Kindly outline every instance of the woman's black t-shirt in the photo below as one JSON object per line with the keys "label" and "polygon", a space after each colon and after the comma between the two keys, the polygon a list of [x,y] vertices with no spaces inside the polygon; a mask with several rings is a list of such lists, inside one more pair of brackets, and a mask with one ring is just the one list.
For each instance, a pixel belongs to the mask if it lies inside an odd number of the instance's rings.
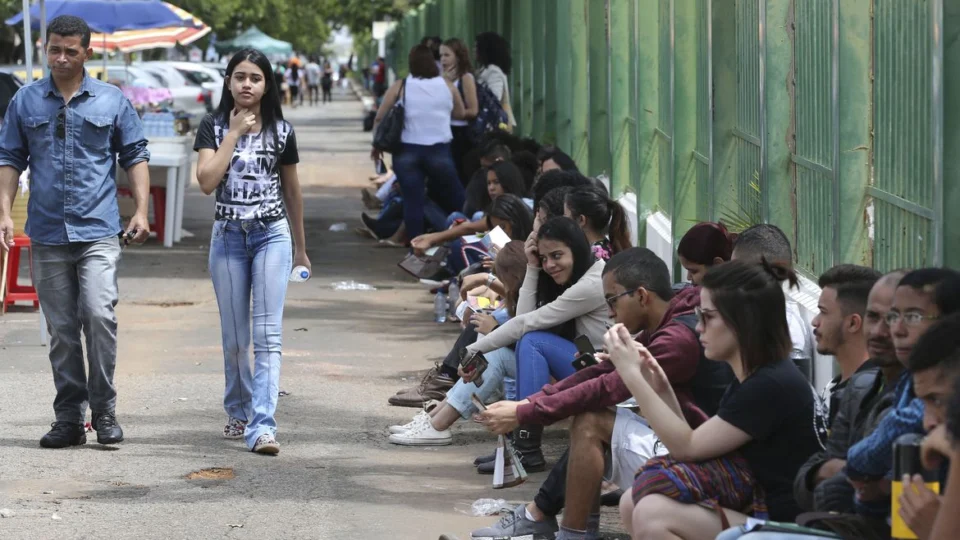
{"label": "woman's black t-shirt", "polygon": [[798,470],[812,454],[822,450],[821,440],[825,438],[825,417],[813,389],[792,361],[785,359],[767,364],[759,368],[742,382],[734,381],[721,399],[717,416],[751,436],[752,440],[738,450],[750,465],[755,478],[764,489],[771,520],[792,522],[801,511],[793,496],[793,482]]}
{"label": "woman's black t-shirt", "polygon": [[[228,169],[216,190],[216,220],[248,220],[277,221],[286,217],[281,190],[279,171],[281,165],[291,165],[300,162],[293,126],[288,122],[281,120],[277,122],[276,139],[271,130],[264,128],[258,133],[242,135],[238,140]],[[229,125],[209,113],[202,121],[198,129],[194,147],[195,152],[205,148],[217,150],[229,130]]]}

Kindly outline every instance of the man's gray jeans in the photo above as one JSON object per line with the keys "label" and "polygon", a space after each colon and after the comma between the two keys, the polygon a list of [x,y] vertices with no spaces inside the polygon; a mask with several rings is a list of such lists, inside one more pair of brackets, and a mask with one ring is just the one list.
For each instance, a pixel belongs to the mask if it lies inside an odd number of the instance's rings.
{"label": "man's gray jeans", "polygon": [[[115,409],[116,391],[113,383],[117,349],[117,321],[114,308],[118,302],[117,266],[121,253],[118,237],[96,241],[53,246],[33,244],[31,256],[33,280],[52,337],[49,354],[57,393],[54,403],[56,421],[83,423],[88,402],[94,412],[111,412]],[[86,338],[86,348],[89,367],[89,378],[84,363],[81,330]]]}

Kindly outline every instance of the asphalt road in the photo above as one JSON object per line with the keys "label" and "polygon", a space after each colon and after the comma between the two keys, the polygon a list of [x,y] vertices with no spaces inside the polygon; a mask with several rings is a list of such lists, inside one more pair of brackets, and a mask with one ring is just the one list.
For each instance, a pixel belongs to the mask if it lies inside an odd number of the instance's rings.
{"label": "asphalt road", "polygon": [[[396,266],[403,252],[378,247],[351,232],[360,222],[359,188],[367,184],[372,168],[368,155],[369,135],[360,131],[361,104],[343,93],[330,105],[286,111],[298,134],[306,207],[308,246],[315,276],[305,284],[291,284],[286,302],[281,389],[290,394],[281,398],[277,415],[282,452],[273,458],[253,454],[240,442],[221,439],[223,378],[218,312],[206,266],[213,202],[194,187],[187,190],[185,229],[194,235],[168,250],[153,242],[126,250],[120,267],[118,418],[126,431],[126,442],[110,449],[91,442],[81,448],[42,450],[37,443],[52,421],[54,390],[45,348],[39,345],[37,313],[20,308],[0,318],[0,410],[5,431],[0,437],[0,507],[13,513],[0,519],[1,539],[302,539],[437,539],[442,532],[466,539],[472,529],[488,525],[495,518],[466,516],[472,502],[483,497],[529,500],[546,473],[534,474],[524,486],[496,492],[470,465],[474,456],[489,451],[495,441],[477,426],[463,421],[455,429],[455,445],[431,449],[399,448],[386,443],[386,425],[407,421],[417,410],[389,407],[385,399],[403,386],[412,385],[454,342],[457,327],[432,323],[430,295]],[[377,291],[335,291],[332,283],[351,281],[375,286]],[[562,430],[548,429],[550,456],[560,454]],[[345,233],[328,230],[337,222],[349,225]],[[219,469],[190,479],[191,472]]]}

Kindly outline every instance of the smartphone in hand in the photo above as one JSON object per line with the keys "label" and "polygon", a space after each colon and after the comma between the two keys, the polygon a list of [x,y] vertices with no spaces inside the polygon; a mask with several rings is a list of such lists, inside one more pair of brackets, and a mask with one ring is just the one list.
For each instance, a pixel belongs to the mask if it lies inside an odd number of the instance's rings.
{"label": "smartphone in hand", "polygon": [[599,363],[594,356],[595,350],[592,344],[587,336],[581,335],[576,338],[574,342],[577,348],[579,355],[572,363],[572,366],[578,371],[597,364]]}
{"label": "smartphone in hand", "polygon": [[387,169],[382,158],[380,158],[375,160],[375,173],[378,175],[382,175],[386,173]]}

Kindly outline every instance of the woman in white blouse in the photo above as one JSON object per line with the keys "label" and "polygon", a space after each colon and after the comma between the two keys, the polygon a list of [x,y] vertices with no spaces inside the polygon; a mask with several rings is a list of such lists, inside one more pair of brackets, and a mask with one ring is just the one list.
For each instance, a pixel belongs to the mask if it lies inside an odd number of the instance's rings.
{"label": "woman in white blouse", "polygon": [[510,103],[509,85],[508,76],[511,70],[512,62],[509,43],[501,36],[494,32],[483,32],[476,37],[475,48],[475,56],[479,69],[477,76],[478,82],[486,86],[498,98],[508,116],[511,130],[517,125]]}

